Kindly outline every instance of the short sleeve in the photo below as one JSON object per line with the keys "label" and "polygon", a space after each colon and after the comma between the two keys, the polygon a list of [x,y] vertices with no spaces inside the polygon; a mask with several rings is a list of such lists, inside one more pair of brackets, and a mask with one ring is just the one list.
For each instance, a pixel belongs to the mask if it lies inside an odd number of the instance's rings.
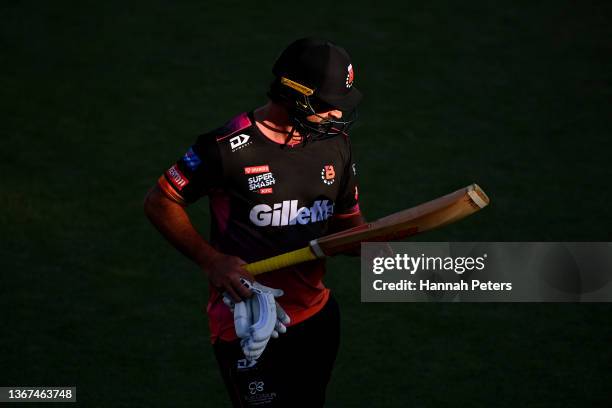
{"label": "short sleeve", "polygon": [[358,198],[357,168],[349,147],[349,156],[343,172],[342,180],[336,203],[335,213],[338,215],[348,215],[360,212]]}
{"label": "short sleeve", "polygon": [[223,168],[219,149],[214,134],[207,134],[199,136],[195,144],[188,148],[185,154],[174,163],[158,180],[158,184],[167,196],[180,204],[185,205],[195,202],[201,197],[209,194],[214,190],[221,187],[223,183]]}

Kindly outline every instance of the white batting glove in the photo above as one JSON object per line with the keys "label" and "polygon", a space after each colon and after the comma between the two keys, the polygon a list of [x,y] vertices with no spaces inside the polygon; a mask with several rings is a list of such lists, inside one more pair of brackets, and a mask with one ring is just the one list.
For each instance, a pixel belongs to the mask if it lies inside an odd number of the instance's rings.
{"label": "white batting glove", "polygon": [[242,283],[254,292],[252,297],[244,301],[235,304],[226,292],[223,297],[224,303],[233,310],[236,334],[241,338],[241,346],[247,359],[256,360],[261,356],[270,338],[277,338],[280,333],[286,333],[286,324],[290,323],[290,318],[280,305],[274,299],[284,294],[282,290],[267,287],[256,282],[251,283],[245,279],[241,279]]}
{"label": "white batting glove", "polygon": [[[276,301],[277,322],[276,320],[275,328],[271,336],[273,338],[278,338],[279,334],[286,333],[287,330],[286,325],[290,323],[290,318],[280,304]],[[248,287],[254,292],[258,290],[262,291],[266,290],[274,293],[275,298],[283,295],[283,291],[279,289],[275,289],[267,287],[256,282],[251,283],[245,280],[248,284],[244,285]],[[231,296],[225,291],[222,298],[224,303],[233,313],[235,309],[235,303]]]}
{"label": "white batting glove", "polygon": [[[271,337],[278,339],[279,333],[285,333],[287,330],[286,325],[290,323],[290,319],[288,315],[278,302],[275,301],[276,320],[274,329],[272,332]],[[274,298],[281,297],[284,293],[281,289],[276,289],[268,287],[257,282],[252,282],[250,289],[255,293],[259,292],[272,294]]]}

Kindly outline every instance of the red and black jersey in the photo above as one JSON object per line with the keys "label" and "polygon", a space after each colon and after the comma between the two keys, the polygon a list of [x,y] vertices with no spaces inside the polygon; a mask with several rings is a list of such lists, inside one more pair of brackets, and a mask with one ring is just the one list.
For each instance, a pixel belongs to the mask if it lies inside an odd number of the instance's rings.
{"label": "red and black jersey", "polygon": [[[249,263],[306,246],[311,240],[326,234],[331,217],[358,213],[356,174],[348,136],[339,136],[318,141],[290,146],[278,143],[266,137],[258,128],[251,113],[242,113],[220,128],[200,136],[195,143],[159,180],[160,187],[171,198],[184,205],[195,202],[202,196],[209,196],[212,222],[211,229],[211,244],[222,253],[238,256]],[[324,306],[329,294],[321,281],[324,271],[324,260],[319,260],[260,275],[257,280],[263,284],[284,290],[285,295],[278,299],[295,324],[314,314]],[[212,339],[232,340],[236,337],[231,313],[221,300],[217,290],[212,287],[208,307]]]}

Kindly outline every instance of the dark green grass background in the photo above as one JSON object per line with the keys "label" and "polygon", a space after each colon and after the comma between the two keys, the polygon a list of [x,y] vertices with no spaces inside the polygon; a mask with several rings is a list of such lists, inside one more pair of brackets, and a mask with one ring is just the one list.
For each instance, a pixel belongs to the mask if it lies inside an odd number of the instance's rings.
{"label": "dark green grass background", "polygon": [[[0,385],[76,385],[82,406],[122,407],[228,407],[209,343],[203,311],[208,286],[198,269],[168,246],[147,222],[142,211],[143,196],[156,179],[200,133],[218,125],[236,113],[262,105],[272,60],[290,40],[312,33],[331,38],[351,51],[356,69],[356,83],[366,96],[352,137],[360,171],[362,208],[370,219],[428,200],[476,181],[492,196],[492,206],[471,219],[418,238],[445,241],[610,241],[612,56],[611,5],[605,1],[371,3],[366,1],[287,4],[268,2],[225,2],[101,1],[65,2],[3,1],[0,6],[0,315]],[[548,407],[604,406],[610,401],[611,305],[605,304],[361,304],[359,299],[358,259],[332,259],[326,281],[338,298],[343,310],[342,345],[327,400],[330,407],[368,407],[515,406]],[[197,225],[206,232],[208,213],[206,200],[190,209]]]}

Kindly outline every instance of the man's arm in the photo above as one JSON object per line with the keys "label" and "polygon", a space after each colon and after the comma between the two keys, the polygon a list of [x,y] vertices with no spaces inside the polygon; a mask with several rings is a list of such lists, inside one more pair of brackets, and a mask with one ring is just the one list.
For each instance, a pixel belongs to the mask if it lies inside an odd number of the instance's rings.
{"label": "man's arm", "polygon": [[236,302],[251,296],[251,291],[242,285],[239,280],[242,276],[253,282],[253,277],[240,266],[246,263],[240,258],[223,254],[215,250],[194,228],[183,206],[168,197],[156,184],[146,195],[144,205],[145,214],[162,235],[177,249],[194,262],[205,272],[212,284],[220,290],[228,292]]}

